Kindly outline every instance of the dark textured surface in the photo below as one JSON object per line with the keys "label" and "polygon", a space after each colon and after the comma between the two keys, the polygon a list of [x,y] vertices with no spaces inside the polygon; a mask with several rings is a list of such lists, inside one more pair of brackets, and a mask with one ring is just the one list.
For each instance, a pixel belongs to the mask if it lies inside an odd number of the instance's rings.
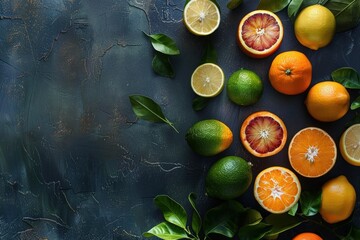
{"label": "dark textured surface", "polygon": [[[222,13],[222,21],[219,29],[210,37],[196,37],[187,31],[182,22],[182,11],[185,1],[139,0],[1,0],[0,7],[0,239],[143,239],[141,234],[160,221],[161,217],[152,199],[159,194],[167,194],[187,206],[186,196],[191,192],[198,194],[199,208],[202,213],[215,202],[204,195],[204,178],[209,167],[216,159],[228,155],[238,155],[253,163],[254,175],[266,167],[274,165],[289,167],[286,148],[276,156],[265,159],[257,159],[245,151],[238,138],[239,126],[248,114],[258,110],[269,110],[280,116],[287,126],[290,138],[303,127],[318,126],[329,132],[337,143],[346,124],[356,114],[352,110],[341,120],[326,124],[315,121],[308,115],[303,102],[306,94],[294,96],[281,95],[271,88],[267,78],[267,72],[274,55],[258,61],[245,56],[236,45],[235,35],[238,22],[248,12],[255,9],[258,1],[245,1],[239,9],[229,12],[224,1],[219,1]],[[200,112],[194,112],[191,107],[193,95],[189,81],[192,72],[200,62],[206,41],[212,41],[218,54],[218,62],[227,76],[242,67],[258,72],[265,85],[263,97],[256,105],[249,107],[237,107],[229,101],[225,91]],[[337,34],[331,44],[325,48],[315,51],[302,47],[295,39],[291,22],[284,11],[279,13],[285,28],[284,41],[279,51],[298,50],[306,54],[313,65],[313,84],[330,78],[330,73],[339,67],[350,66],[360,71],[360,27]],[[194,122],[209,118],[216,118],[226,123],[233,130],[235,138],[231,148],[216,157],[208,158],[195,155],[186,144],[184,137],[186,131]],[[154,52],[144,33],[165,33],[177,42],[181,55],[170,57],[176,74],[175,79],[162,78],[152,73],[151,62]],[[152,98],[161,105],[165,114],[179,130],[179,135],[168,126],[136,120],[127,97],[131,94],[142,94]],[[360,169],[349,165],[339,156],[335,168],[325,176],[315,179],[300,178],[305,190],[318,189],[326,180],[344,173],[360,193]],[[304,230],[326,231],[311,224],[304,225],[281,235],[279,239],[287,239]],[[259,209],[250,190],[239,199],[244,205]],[[359,202],[357,201],[355,219],[359,216]],[[352,101],[360,91],[352,91]],[[325,239],[335,238],[328,234]]]}

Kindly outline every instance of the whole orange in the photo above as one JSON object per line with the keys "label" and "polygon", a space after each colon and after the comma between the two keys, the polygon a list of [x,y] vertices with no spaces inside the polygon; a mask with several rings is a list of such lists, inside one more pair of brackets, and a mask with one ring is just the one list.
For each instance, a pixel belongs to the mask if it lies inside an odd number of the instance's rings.
{"label": "whole orange", "polygon": [[331,224],[339,222],[345,220],[350,217],[354,209],[356,201],[356,191],[354,187],[343,174],[337,177],[329,180],[322,186],[321,205],[319,211],[320,214],[325,221]]}
{"label": "whole orange", "polygon": [[288,51],[278,54],[274,59],[270,67],[269,74],[269,79],[272,87],[281,93],[289,95],[294,95],[299,94],[305,91],[310,85],[312,78],[312,65],[308,58],[302,53],[297,51]]}
{"label": "whole orange", "polygon": [[341,84],[337,82],[333,81],[324,81],[316,84],[310,89],[306,98],[305,104],[310,115],[314,118],[320,121],[325,122],[330,122],[335,121],[339,119],[345,115],[348,111],[350,103],[350,96],[348,92],[345,87]]}
{"label": "whole orange", "polygon": [[306,232],[299,234],[292,239],[293,240],[323,240],[323,238],[322,238],[318,235],[314,233],[309,232]]}

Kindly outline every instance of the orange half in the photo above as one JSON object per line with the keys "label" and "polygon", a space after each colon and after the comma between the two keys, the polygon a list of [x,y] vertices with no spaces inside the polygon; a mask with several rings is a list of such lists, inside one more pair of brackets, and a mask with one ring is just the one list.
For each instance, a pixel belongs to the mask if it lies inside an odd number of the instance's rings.
{"label": "orange half", "polygon": [[301,186],[299,181],[296,175],[290,170],[286,168],[278,166],[274,166],[266,169],[259,173],[256,178],[254,184],[254,194],[255,198],[262,207],[266,210],[272,213],[283,213],[288,211],[293,206],[297,203],[300,197],[301,191]]}
{"label": "orange half", "polygon": [[301,130],[295,134],[291,141],[289,145],[288,154],[290,163],[292,167],[296,172],[305,177],[313,178],[322,176],[331,170],[335,164],[337,155],[337,150],[335,142],[329,134],[323,130],[319,128],[313,127],[309,127]]}

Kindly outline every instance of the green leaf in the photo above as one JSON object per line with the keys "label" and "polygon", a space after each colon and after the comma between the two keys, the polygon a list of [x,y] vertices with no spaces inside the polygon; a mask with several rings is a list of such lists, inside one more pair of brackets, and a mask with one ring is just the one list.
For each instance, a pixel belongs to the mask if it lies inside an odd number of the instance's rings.
{"label": "green leaf", "polygon": [[178,49],[174,40],[164,34],[155,34],[149,35],[145,34],[150,38],[153,48],[157,51],[167,55],[176,55],[180,54],[180,50]]}
{"label": "green leaf", "polygon": [[[296,20],[292,18],[290,14],[289,16],[289,10],[290,12],[291,13],[295,13],[295,16],[303,9],[309,6],[317,4],[322,5],[326,4],[327,1],[330,1],[328,0],[301,0],[300,6],[299,4],[299,0],[291,0],[290,4],[287,7],[292,9],[288,9],[288,15],[291,19],[292,20]],[[295,12],[293,12],[298,7],[300,8]]]}
{"label": "green leaf", "polygon": [[259,5],[258,3],[257,9],[268,10],[272,12],[276,12],[280,11],[286,7],[290,2],[292,0],[260,0]]}
{"label": "green leaf", "polygon": [[178,131],[174,126],[164,115],[162,111],[160,106],[154,101],[150,98],[145,96],[139,95],[130,95],[129,98],[134,112],[138,118],[152,122],[154,122],[158,123],[163,122],[169,125],[178,133]]}
{"label": "green leaf", "polygon": [[321,191],[312,192],[304,191],[301,194],[300,198],[300,202],[302,213],[306,216],[313,216],[317,214],[320,208],[321,202]]}
{"label": "green leaf", "polygon": [[351,104],[350,109],[353,110],[354,110],[360,107],[360,96],[358,96]]}
{"label": "green leaf", "polygon": [[241,225],[255,225],[261,222],[263,218],[260,212],[254,209],[250,208],[247,208],[244,215],[241,219]]}
{"label": "green leaf", "polygon": [[157,195],[154,200],[155,204],[159,207],[163,214],[165,219],[166,220],[171,223],[175,225],[184,229],[186,229],[187,217],[187,215],[185,209],[178,203],[167,195]]}
{"label": "green leaf", "polygon": [[303,2],[303,0],[292,0],[288,6],[288,17],[293,21],[295,20],[298,13]]}
{"label": "green leaf", "polygon": [[352,226],[348,234],[345,238],[342,239],[345,240],[356,240],[360,239],[360,228],[358,228],[354,226]]}
{"label": "green leaf", "polygon": [[227,4],[227,8],[231,10],[235,9],[236,8],[242,4],[243,0],[229,0]]}
{"label": "green leaf", "polygon": [[168,56],[160,53],[156,53],[152,61],[152,67],[155,73],[156,73],[161,76],[166,77],[172,78],[176,75],[175,74],[174,72]]}
{"label": "green leaf", "polygon": [[360,89],[360,77],[358,73],[355,69],[348,67],[345,67],[337,69],[331,73],[331,76],[333,80],[342,84],[343,85],[347,88],[352,89]]}
{"label": "green leaf", "polygon": [[225,236],[229,238],[233,238],[237,232],[240,220],[241,213],[242,213],[246,210],[238,201],[230,200],[225,202],[218,206],[211,209],[206,212],[204,222],[204,230],[206,237],[210,234],[219,234]]}
{"label": "green leaf", "polygon": [[211,98],[207,98],[199,96],[198,96],[194,98],[192,102],[192,107],[194,111],[199,111],[205,108],[208,104]]}
{"label": "green leaf", "polygon": [[265,218],[264,222],[269,224],[273,226],[270,232],[265,235],[268,237],[272,237],[295,227],[299,225],[304,221],[297,217],[289,215],[290,214],[285,213],[281,214],[271,214]]}
{"label": "green leaf", "polygon": [[217,53],[212,43],[210,42],[208,42],[205,46],[204,56],[203,54],[202,58],[201,63],[212,63],[217,64]]}
{"label": "green leaf", "polygon": [[202,221],[199,213],[196,207],[195,201],[196,199],[196,194],[192,193],[191,192],[188,196],[188,199],[194,211],[192,217],[192,228],[196,235],[197,236],[199,235],[202,224]]}
{"label": "green leaf", "polygon": [[302,9],[311,5],[319,4],[322,5],[326,4],[327,1],[330,1],[328,0],[303,0],[303,5],[302,3],[301,9]]}
{"label": "green leaf", "polygon": [[144,237],[148,238],[153,237],[157,237],[161,239],[171,240],[182,239],[190,239],[187,234],[185,230],[177,226],[167,222],[163,222],[155,226],[148,231],[144,233],[143,234]]}
{"label": "green leaf", "polygon": [[289,215],[294,216],[295,216],[299,206],[298,202],[292,207],[291,208],[288,212]]}
{"label": "green leaf", "polygon": [[262,239],[265,235],[271,231],[272,227],[270,224],[266,224],[266,223],[261,222],[255,225],[246,225],[242,227],[240,227],[238,235],[239,239],[244,240],[258,240]]}
{"label": "green leaf", "polygon": [[360,1],[358,0],[329,0],[324,6],[328,8],[334,15],[336,20],[336,30],[337,32],[344,31],[348,30],[357,26],[360,21]]}

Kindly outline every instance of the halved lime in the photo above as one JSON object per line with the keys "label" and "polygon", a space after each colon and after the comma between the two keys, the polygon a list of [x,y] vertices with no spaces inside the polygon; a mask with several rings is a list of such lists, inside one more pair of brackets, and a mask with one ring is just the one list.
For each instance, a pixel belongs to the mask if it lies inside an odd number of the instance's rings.
{"label": "halved lime", "polygon": [[218,27],[220,23],[220,12],[218,8],[215,3],[209,0],[192,0],[185,5],[183,17],[185,25],[190,32],[196,35],[208,35],[214,32]]}
{"label": "halved lime", "polygon": [[202,97],[214,97],[218,95],[223,90],[224,86],[224,81],[225,77],[223,72],[221,68],[217,65],[212,63],[206,63],[197,67],[194,71],[191,77],[191,86],[194,92],[198,95]]}

